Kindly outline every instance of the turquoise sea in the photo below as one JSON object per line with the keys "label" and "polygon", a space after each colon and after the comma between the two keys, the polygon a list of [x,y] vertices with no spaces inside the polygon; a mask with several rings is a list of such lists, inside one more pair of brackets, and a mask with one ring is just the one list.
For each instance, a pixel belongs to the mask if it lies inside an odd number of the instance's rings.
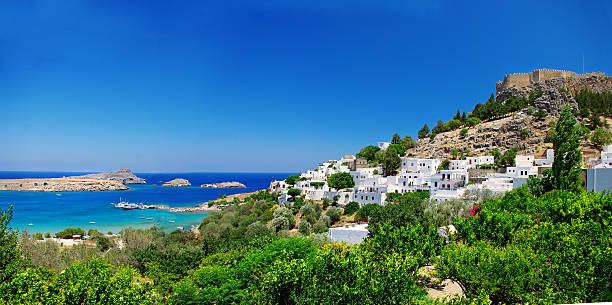
{"label": "turquoise sea", "polygon": [[[250,192],[267,188],[272,180],[285,178],[291,173],[135,173],[136,176],[146,179],[147,185],[128,185],[131,190],[123,191],[89,192],[64,192],[60,193],[32,192],[0,191],[0,208],[6,210],[9,205],[13,205],[13,218],[10,224],[12,228],[20,230],[26,229],[30,232],[55,233],[67,227],[80,227],[87,230],[93,228],[105,233],[109,231],[117,232],[126,227],[144,228],[156,225],[165,231],[174,231],[178,226],[187,229],[192,225],[197,225],[210,212],[196,213],[175,213],[159,210],[133,210],[129,211],[116,208],[109,204],[122,200],[136,203],[169,205],[171,207],[182,207],[191,206],[217,198],[222,194],[228,195],[237,193]],[[0,171],[0,179],[17,178],[43,178],[82,175],[90,172],[18,172]],[[204,183],[216,183],[226,181],[240,181],[248,188],[234,189],[214,189],[198,187]],[[192,187],[161,187],[160,184],[175,178],[183,178],[191,181]],[[153,220],[140,219],[140,217],[153,218]]]}

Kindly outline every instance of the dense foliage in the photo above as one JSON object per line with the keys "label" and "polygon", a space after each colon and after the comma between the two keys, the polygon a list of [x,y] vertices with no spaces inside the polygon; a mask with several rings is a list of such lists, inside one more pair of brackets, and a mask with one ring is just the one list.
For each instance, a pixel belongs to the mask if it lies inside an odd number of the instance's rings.
{"label": "dense foliage", "polygon": [[469,299],[489,298],[493,303],[569,303],[607,301],[612,299],[612,243],[612,196],[595,193],[559,191],[550,192],[540,197],[535,197],[523,187],[509,193],[501,199],[489,201],[480,206],[473,217],[460,218],[454,223],[458,233],[457,240],[445,248],[437,262],[436,268],[440,276],[459,282]]}
{"label": "dense foliage", "polygon": [[328,185],[333,188],[338,189],[350,188],[354,187],[355,183],[352,176],[348,173],[344,172],[340,172],[330,175],[330,176],[327,181]]}

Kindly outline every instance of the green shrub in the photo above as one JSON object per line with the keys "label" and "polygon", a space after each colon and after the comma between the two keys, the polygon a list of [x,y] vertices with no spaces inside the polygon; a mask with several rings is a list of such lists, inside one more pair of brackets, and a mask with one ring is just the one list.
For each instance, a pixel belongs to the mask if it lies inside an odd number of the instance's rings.
{"label": "green shrub", "polygon": [[352,215],[359,210],[359,203],[352,201],[351,200],[344,208],[344,215]]}

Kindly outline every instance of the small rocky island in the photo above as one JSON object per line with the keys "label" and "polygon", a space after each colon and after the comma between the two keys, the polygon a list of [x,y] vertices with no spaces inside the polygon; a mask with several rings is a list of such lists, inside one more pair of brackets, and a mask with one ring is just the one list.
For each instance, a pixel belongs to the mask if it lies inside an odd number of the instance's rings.
{"label": "small rocky island", "polygon": [[234,182],[224,182],[209,184],[202,184],[201,187],[206,188],[245,188],[247,187],[243,184],[242,183],[233,181]]}
{"label": "small rocky island", "polygon": [[74,176],[69,178],[93,179],[100,180],[110,180],[117,181],[123,184],[146,184],[145,179],[136,176],[132,173],[130,169],[126,168],[122,168],[110,173],[104,173],[90,174],[79,176]]}
{"label": "small rocky island", "polygon": [[120,182],[113,180],[82,179],[71,177],[67,178],[35,178],[13,179],[0,179],[0,191],[24,191],[47,192],[78,192],[91,191],[89,192],[105,191],[128,190],[129,188]]}
{"label": "small rocky island", "polygon": [[191,184],[188,180],[180,178],[176,178],[163,184],[162,186],[165,187],[184,187],[191,186]]}

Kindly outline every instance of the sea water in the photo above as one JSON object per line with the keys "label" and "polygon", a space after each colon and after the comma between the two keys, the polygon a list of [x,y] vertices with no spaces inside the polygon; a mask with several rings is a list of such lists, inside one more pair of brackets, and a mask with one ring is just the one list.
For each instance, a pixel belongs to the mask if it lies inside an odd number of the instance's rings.
{"label": "sea water", "polygon": [[[174,207],[189,207],[215,199],[222,195],[229,195],[266,189],[271,181],[285,178],[291,173],[138,173],[134,174],[147,180],[147,185],[128,185],[131,190],[121,191],[87,192],[63,192],[59,193],[41,192],[0,191],[0,207],[4,212],[9,205],[13,205],[13,218],[9,226],[20,231],[26,229],[31,233],[37,232],[54,234],[68,227],[78,227],[86,229],[96,229],[104,233],[111,232],[118,232],[123,228],[129,227],[142,228],[157,226],[166,232],[176,230],[178,226],[187,229],[192,225],[198,225],[210,212],[202,212],[176,213],[163,210],[123,210],[110,205],[121,200],[136,203],[163,205]],[[47,178],[88,174],[83,172],[14,172],[0,171],[0,179],[21,178]],[[225,189],[201,188],[200,184],[223,182],[225,181],[237,181],[245,184],[246,188]],[[183,178],[191,181],[192,187],[164,187],[160,185],[175,178]]]}

